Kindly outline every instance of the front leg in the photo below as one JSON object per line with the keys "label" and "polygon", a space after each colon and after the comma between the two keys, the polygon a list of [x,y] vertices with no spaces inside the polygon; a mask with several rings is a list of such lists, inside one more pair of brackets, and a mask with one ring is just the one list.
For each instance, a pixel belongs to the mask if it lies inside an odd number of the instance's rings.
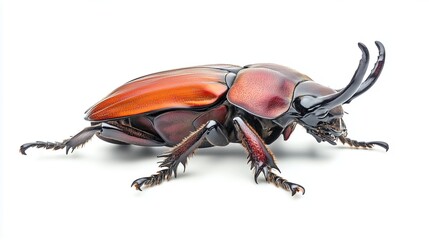
{"label": "front leg", "polygon": [[275,159],[273,154],[266,146],[261,138],[253,128],[239,117],[234,117],[233,122],[238,134],[238,137],[249,154],[248,158],[251,165],[251,169],[254,169],[254,179],[257,184],[257,177],[262,173],[264,174],[266,181],[274,184],[286,190],[291,191],[293,197],[297,192],[305,193],[305,189],[301,186],[297,184],[290,182],[274,173],[273,169],[280,171],[275,163]]}
{"label": "front leg", "polygon": [[352,147],[361,148],[373,148],[375,144],[385,149],[386,151],[386,153],[389,149],[389,145],[385,142],[381,141],[376,141],[366,142],[353,140],[349,138],[342,136],[341,135],[338,139],[344,144],[347,144]]}

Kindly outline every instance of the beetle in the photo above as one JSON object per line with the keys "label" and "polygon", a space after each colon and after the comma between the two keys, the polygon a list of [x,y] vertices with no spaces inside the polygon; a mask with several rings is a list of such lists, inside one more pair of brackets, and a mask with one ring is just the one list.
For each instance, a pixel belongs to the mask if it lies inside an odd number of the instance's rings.
{"label": "beetle", "polygon": [[85,119],[92,124],[70,138],[60,142],[47,142],[39,141],[23,144],[19,151],[26,156],[26,149],[33,147],[57,150],[65,148],[66,153],[84,145],[94,135],[107,142],[117,144],[130,144],[142,146],[163,146],[172,147],[171,151],[159,156],[165,158],[159,165],[160,170],[150,176],[137,179],[131,184],[137,189],[156,185],[177,175],[177,169],[180,163],[185,169],[188,158],[199,148],[218,146],[225,146],[231,143],[241,143],[248,153],[248,161],[254,172],[255,183],[262,172],[266,181],[291,192],[292,196],[299,192],[304,195],[305,189],[301,185],[288,181],[274,171],[280,172],[273,154],[267,146],[281,136],[287,141],[297,125],[300,125],[319,142],[327,142],[333,145],[338,141],[356,148],[371,148],[376,145],[388,150],[389,146],[386,142],[378,141],[365,142],[347,139],[347,130],[342,118],[344,113],[342,105],[349,103],[372,87],[381,74],[385,61],[385,48],[381,42],[375,41],[380,54],[367,78],[363,80],[369,64],[369,52],[364,44],[358,43],[362,56],[357,69],[346,87],[336,90],[317,83],[307,76],[287,67],[274,64],[251,64],[243,67],[225,64],[200,66],[166,71],[143,76],[130,81],[119,87],[86,111]]}

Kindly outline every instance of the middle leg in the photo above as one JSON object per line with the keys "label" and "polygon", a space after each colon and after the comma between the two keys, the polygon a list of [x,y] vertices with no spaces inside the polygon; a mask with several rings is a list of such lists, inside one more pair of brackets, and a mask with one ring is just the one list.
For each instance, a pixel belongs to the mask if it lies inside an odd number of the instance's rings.
{"label": "middle leg", "polygon": [[185,169],[188,157],[193,154],[196,149],[201,146],[204,140],[207,140],[211,145],[224,146],[228,144],[228,139],[225,135],[222,125],[219,125],[216,121],[210,120],[205,124],[185,138],[169,152],[157,157],[166,157],[165,160],[160,163],[159,167],[163,168],[156,173],[148,177],[143,177],[135,180],[132,184],[138,191],[144,186],[152,186],[160,184],[165,180],[169,180],[172,176],[176,177],[179,164],[182,164]]}

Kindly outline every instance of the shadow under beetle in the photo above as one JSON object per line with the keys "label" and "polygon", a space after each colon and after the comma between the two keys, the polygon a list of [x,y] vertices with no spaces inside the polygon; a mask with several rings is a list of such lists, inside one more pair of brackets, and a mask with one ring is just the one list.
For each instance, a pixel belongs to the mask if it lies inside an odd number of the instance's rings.
{"label": "shadow under beetle", "polygon": [[278,169],[273,153],[266,147],[282,135],[287,141],[297,124],[301,125],[319,142],[326,142],[335,145],[337,140],[357,148],[371,148],[376,145],[388,150],[388,144],[380,141],[364,142],[347,139],[347,131],[342,117],[344,113],[342,105],[347,104],[372,87],[380,75],[385,61],[385,50],[383,44],[377,41],[379,56],[371,72],[364,81],[364,76],[368,67],[369,53],[365,45],[358,43],[362,56],[357,69],[347,86],[339,90],[335,90],[316,83],[307,76],[287,67],[274,64],[253,64],[242,67],[234,65],[207,65],[160,72],[144,76],[128,82],[118,88],[88,110],[85,118],[92,124],[72,137],[61,142],[45,142],[39,141],[23,144],[20,148],[20,152],[25,155],[27,149],[33,147],[57,150],[66,148],[66,153],[86,143],[94,134],[101,139],[114,144],[130,144],[142,146],[170,146],[172,150],[160,156],[165,158],[159,166],[160,170],[153,175],[135,180],[131,185],[140,191],[142,187],[156,185],[177,175],[178,164],[186,166],[188,157],[192,155],[197,148],[224,146],[230,143],[241,143],[248,153],[248,158],[254,173],[254,181],[262,172],[266,180],[294,194],[298,192],[304,194],[305,190],[301,185],[290,182],[275,173]]}

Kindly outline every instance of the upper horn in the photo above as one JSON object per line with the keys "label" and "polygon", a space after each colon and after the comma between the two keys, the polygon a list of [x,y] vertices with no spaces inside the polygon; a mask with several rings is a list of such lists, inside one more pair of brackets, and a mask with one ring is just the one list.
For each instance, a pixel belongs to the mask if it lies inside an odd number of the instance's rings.
{"label": "upper horn", "polygon": [[365,74],[368,67],[369,57],[369,53],[367,47],[361,43],[357,43],[362,52],[362,57],[359,63],[359,65],[352,78],[348,85],[340,91],[326,96],[318,97],[314,98],[309,96],[304,96],[301,101],[301,105],[307,109],[307,111],[312,113],[318,116],[325,116],[329,111],[331,109],[342,104],[352,98],[359,89],[362,82]]}
{"label": "upper horn", "polygon": [[375,41],[375,43],[379,51],[379,55],[375,64],[369,75],[366,80],[362,83],[358,90],[351,98],[347,100],[344,104],[349,103],[355,98],[367,91],[368,89],[372,87],[377,80],[381,73],[383,69],[385,61],[385,50],[384,46],[381,42],[377,41]]}

